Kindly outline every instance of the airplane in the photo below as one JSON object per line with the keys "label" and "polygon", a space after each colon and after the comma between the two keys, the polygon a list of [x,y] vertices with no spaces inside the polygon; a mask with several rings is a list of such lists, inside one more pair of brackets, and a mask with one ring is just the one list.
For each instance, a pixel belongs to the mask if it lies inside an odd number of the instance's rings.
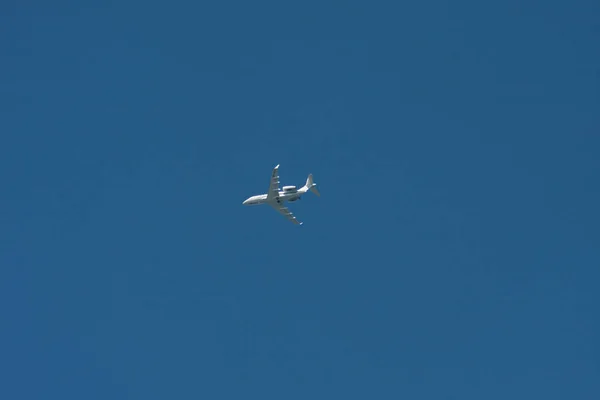
{"label": "airplane", "polygon": [[312,174],[309,174],[306,183],[303,187],[297,189],[296,186],[285,186],[280,191],[280,183],[278,170],[279,164],[272,171],[269,189],[268,193],[259,195],[251,196],[242,203],[244,205],[255,205],[268,204],[284,216],[293,223],[301,226],[303,223],[299,221],[285,205],[285,201],[292,202],[302,199],[301,196],[309,190],[319,197],[320,194],[316,187],[316,183],[314,183]]}

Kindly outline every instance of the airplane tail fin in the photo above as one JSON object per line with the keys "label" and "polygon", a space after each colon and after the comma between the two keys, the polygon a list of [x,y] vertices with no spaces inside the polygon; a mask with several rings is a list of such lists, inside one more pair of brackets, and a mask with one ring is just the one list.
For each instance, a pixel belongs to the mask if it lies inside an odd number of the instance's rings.
{"label": "airplane tail fin", "polygon": [[314,184],[312,173],[311,175],[310,173],[307,179],[305,187],[313,192],[315,195],[320,196],[320,194],[316,187],[317,186],[315,182]]}

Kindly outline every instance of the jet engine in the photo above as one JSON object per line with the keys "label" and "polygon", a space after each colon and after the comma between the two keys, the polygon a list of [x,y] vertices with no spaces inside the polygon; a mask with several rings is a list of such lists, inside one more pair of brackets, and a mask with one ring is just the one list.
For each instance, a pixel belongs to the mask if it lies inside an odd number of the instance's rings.
{"label": "jet engine", "polygon": [[284,186],[283,189],[284,192],[289,193],[293,193],[297,192],[296,186]]}

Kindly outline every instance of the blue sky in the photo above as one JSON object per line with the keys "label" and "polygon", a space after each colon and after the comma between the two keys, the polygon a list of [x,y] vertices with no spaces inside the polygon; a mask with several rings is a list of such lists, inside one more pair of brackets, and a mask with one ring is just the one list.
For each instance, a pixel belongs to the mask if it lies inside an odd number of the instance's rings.
{"label": "blue sky", "polygon": [[[599,102],[598,3],[593,1],[417,2],[146,2],[125,0],[118,2],[3,2],[0,6],[0,179],[3,189],[0,199],[0,395],[7,399],[240,399],[484,399],[596,399],[600,396],[599,243]],[[283,184],[302,184],[311,171],[323,197],[308,196],[290,207],[305,225],[296,227],[267,207],[244,208],[240,203],[248,196],[265,192],[273,166],[279,164]]]}

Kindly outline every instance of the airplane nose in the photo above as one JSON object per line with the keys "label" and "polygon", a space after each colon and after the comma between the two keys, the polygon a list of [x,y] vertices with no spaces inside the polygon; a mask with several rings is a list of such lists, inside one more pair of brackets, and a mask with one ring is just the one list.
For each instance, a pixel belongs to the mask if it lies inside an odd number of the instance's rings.
{"label": "airplane nose", "polygon": [[242,202],[244,203],[241,204],[246,205],[249,201],[249,199],[248,199]]}

